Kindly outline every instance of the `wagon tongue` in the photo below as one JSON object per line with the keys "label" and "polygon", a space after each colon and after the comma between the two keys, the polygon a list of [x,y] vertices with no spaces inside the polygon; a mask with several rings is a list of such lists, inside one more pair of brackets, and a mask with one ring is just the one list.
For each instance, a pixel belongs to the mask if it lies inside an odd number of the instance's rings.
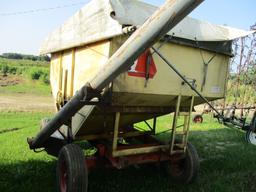
{"label": "wagon tongue", "polygon": [[94,77],[90,83],[82,87],[74,97],[66,104],[44,128],[40,131],[36,137],[32,139],[28,139],[28,143],[31,149],[41,148],[50,137],[50,136],[64,124],[68,125],[71,118],[73,116],[88,102],[93,98],[90,95],[95,93],[95,90],[102,90],[112,82],[119,74],[128,69],[139,56],[147,49],[154,45],[154,43],[167,33],[173,28],[185,17],[200,4],[204,0],[167,0],[139,29],[132,34],[129,38],[115,53],[107,62],[102,69],[102,71]]}

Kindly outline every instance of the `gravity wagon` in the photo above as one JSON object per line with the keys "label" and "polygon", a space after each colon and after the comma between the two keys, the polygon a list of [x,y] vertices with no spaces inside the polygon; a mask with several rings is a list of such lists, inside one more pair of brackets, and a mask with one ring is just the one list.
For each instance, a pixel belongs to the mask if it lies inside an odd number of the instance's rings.
{"label": "gravity wagon", "polygon": [[[191,182],[197,175],[199,168],[199,162],[198,155],[193,145],[188,142],[190,119],[194,106],[203,103],[224,97],[230,56],[232,56],[231,47],[232,40],[248,32],[203,22],[186,16],[199,4],[202,0],[169,0],[159,9],[151,5],[138,1],[92,0],[59,28],[49,35],[42,46],[40,54],[51,54],[51,64],[50,77],[52,92],[55,101],[57,113],[52,119],[42,121],[41,129],[36,137],[27,139],[30,148],[34,150],[43,148],[51,155],[58,156],[57,172],[60,191],[87,191],[88,179],[88,171],[99,166],[110,166],[120,169],[134,164],[155,163],[162,163],[172,178],[185,183]],[[173,112],[173,118],[168,141],[160,141],[157,136],[159,129],[156,118]],[[83,149],[77,145],[83,141],[89,148]],[[138,126],[139,121],[145,123],[143,130]]]}

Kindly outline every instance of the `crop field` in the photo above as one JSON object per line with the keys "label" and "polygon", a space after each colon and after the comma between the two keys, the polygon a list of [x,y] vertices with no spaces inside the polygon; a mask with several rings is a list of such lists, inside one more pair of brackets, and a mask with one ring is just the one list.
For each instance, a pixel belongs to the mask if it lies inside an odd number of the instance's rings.
{"label": "crop field", "polygon": [[[201,166],[198,178],[195,182],[187,186],[175,183],[168,178],[160,164],[150,164],[142,166],[133,166],[122,170],[110,169],[101,169],[92,171],[89,175],[89,192],[168,192],[172,191],[191,192],[252,192],[256,191],[256,185],[255,181],[256,175],[256,164],[255,160],[256,154],[256,147],[245,142],[245,133],[239,130],[227,128],[223,125],[218,123],[211,115],[205,115],[203,124],[197,124],[191,123],[191,127],[190,142],[195,146],[199,153]],[[47,117],[51,117],[54,113],[53,103],[49,85],[42,80],[30,78],[29,74],[36,74],[41,70],[43,71],[47,70],[44,63],[40,63],[35,66],[28,61],[21,61],[26,65],[35,67],[31,73],[26,68],[22,69],[17,63],[19,61],[13,61],[13,63],[7,63],[9,72],[7,76],[0,76],[0,187],[0,192],[52,192],[57,191],[55,171],[56,163],[56,158],[49,156],[45,152],[35,153],[29,149],[26,141],[27,137],[34,137],[38,131],[40,119]],[[172,122],[169,114],[158,119],[157,131],[161,132],[170,128]],[[168,132],[159,136],[162,139],[168,139],[169,134]],[[10,73],[10,69],[18,71],[23,73],[19,75]],[[40,76],[45,78],[44,73],[39,72]],[[6,61],[2,59],[0,63]]]}

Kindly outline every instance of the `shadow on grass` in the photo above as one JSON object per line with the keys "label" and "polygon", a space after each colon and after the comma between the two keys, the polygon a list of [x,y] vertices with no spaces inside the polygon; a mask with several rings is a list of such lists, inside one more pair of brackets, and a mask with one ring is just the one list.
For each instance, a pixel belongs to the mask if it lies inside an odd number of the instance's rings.
{"label": "shadow on grass", "polygon": [[[144,165],[139,168],[131,167],[122,170],[110,169],[100,169],[92,171],[89,176],[89,192],[159,192],[182,191],[190,192],[206,191],[208,192],[245,191],[249,192],[256,191],[256,183],[254,182],[256,178],[256,165],[255,161],[256,151],[256,147],[245,143],[242,137],[244,133],[230,129],[223,128],[209,131],[191,131],[190,141],[195,145],[198,150],[201,161],[201,169],[198,178],[194,183],[187,186],[176,184],[169,179],[162,169],[155,165]],[[31,160],[26,162],[17,162],[6,164],[3,162],[0,166],[0,191],[7,192],[23,192],[45,191],[47,192],[56,191],[56,180],[55,171],[56,161],[49,161]]]}
{"label": "shadow on grass", "polygon": [[[160,191],[164,192],[168,192],[172,190],[188,191],[188,188],[181,185],[172,183],[168,176],[164,172],[164,170],[159,168],[159,166],[151,165],[144,165],[139,167],[131,167],[121,170],[112,169],[96,170],[90,174],[89,179],[89,192],[96,192],[100,191],[109,192],[113,192],[117,191],[124,192],[156,192]],[[198,184],[193,184],[196,185]]]}
{"label": "shadow on grass", "polygon": [[4,129],[0,131],[0,134],[4,134],[5,133],[17,131],[23,129],[21,128],[12,128],[10,129]]}
{"label": "shadow on grass", "polygon": [[[190,140],[195,146],[197,149],[200,157],[201,167],[198,178],[194,183],[187,185],[176,184],[169,179],[164,173],[155,166],[144,166],[140,169],[133,168],[133,167],[122,170],[97,170],[92,173],[89,179],[90,184],[89,187],[91,192],[102,191],[111,192],[115,191],[144,192],[153,192],[158,191],[164,192],[177,191],[196,192],[201,191],[214,192],[218,191],[222,192],[231,191],[244,191],[251,192],[256,191],[256,183],[254,182],[256,178],[256,164],[255,160],[256,154],[256,147],[245,142],[244,137],[244,133],[236,129],[230,129],[222,127],[224,128],[213,129],[206,131],[191,131]],[[163,137],[169,137],[168,134]]]}
{"label": "shadow on grass", "polygon": [[12,163],[9,160],[8,164],[0,164],[0,191],[3,192],[41,192],[56,191],[55,176],[55,161],[48,162],[37,160],[31,160],[26,162],[25,161]]}

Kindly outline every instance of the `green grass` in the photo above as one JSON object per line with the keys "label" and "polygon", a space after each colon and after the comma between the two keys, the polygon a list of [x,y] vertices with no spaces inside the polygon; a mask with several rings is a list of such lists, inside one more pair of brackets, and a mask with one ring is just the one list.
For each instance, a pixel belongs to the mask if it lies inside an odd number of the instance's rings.
{"label": "green grass", "polygon": [[50,96],[51,94],[51,89],[49,84],[46,84],[40,81],[31,80],[23,77],[20,77],[21,80],[22,78],[22,83],[21,83],[14,85],[4,87],[0,87],[0,94],[10,95],[21,94],[37,95],[46,96]]}
{"label": "green grass", "polygon": [[24,60],[20,60],[1,58],[0,56],[0,73],[6,75],[23,75],[21,76],[28,78],[26,79],[39,80],[45,84],[49,84],[49,62],[41,61]]}
{"label": "green grass", "polygon": [[[26,137],[34,135],[37,131],[38,127],[38,123],[41,118],[51,114],[35,113],[0,113],[0,175],[0,191],[6,192],[11,191],[32,191],[55,191],[54,181],[55,177],[53,173],[55,168],[54,167],[55,162],[51,157],[44,154],[45,153],[36,154],[28,149],[26,141]],[[14,129],[19,129],[15,131],[11,131]]]}
{"label": "green grass", "polygon": [[0,64],[2,65],[6,65],[20,67],[35,67],[33,66],[42,67],[47,67],[48,69],[49,65],[49,62],[43,61],[34,61],[30,60],[16,59],[11,59],[1,58],[0,56]]}
{"label": "green grass", "polygon": [[[196,147],[200,156],[201,162],[201,167],[198,179],[192,184],[188,186],[180,185],[172,183],[167,177],[158,170],[157,166],[144,166],[138,169],[131,167],[123,170],[109,169],[96,170],[91,173],[89,177],[89,192],[107,191],[112,192],[120,191],[135,192],[168,192],[172,191],[211,192],[219,192],[240,191],[251,192],[256,190],[256,184],[254,180],[256,176],[256,164],[255,160],[256,154],[256,147],[245,143],[244,138],[244,133],[238,130],[226,128],[218,123],[209,116],[205,116],[205,122],[201,125],[195,125],[192,122],[190,140]],[[45,192],[56,191],[55,178],[55,173],[56,159],[49,156],[43,152],[37,154],[29,150],[25,138],[33,136],[37,133],[39,119],[52,114],[46,113],[0,113],[0,192],[26,192],[43,191]],[[170,118],[166,116],[159,119],[158,128],[158,132],[170,128]],[[161,139],[169,138],[168,134],[161,135]]]}
{"label": "green grass", "polygon": [[24,60],[20,60],[1,58],[0,56],[0,72],[2,72],[5,70],[7,73],[11,74],[15,74],[19,75],[21,74],[29,76],[31,72],[31,71],[40,70],[44,71],[49,72],[49,62],[41,61]]}

